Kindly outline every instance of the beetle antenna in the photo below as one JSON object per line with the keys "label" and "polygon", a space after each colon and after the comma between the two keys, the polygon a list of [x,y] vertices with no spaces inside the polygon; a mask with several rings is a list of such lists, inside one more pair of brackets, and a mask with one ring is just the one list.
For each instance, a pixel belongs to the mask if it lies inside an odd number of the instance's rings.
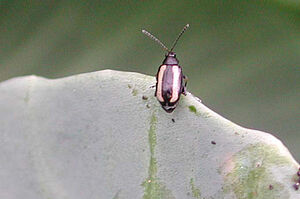
{"label": "beetle antenna", "polygon": [[174,42],[172,47],[170,51],[172,51],[176,45],[178,41],[183,34],[187,29],[188,27],[189,29],[189,24],[186,24],[179,35],[178,36],[176,40]]}
{"label": "beetle antenna", "polygon": [[158,39],[150,33],[147,31],[143,29],[142,32],[144,34],[152,39],[156,42],[161,45],[162,48],[169,52],[170,52],[168,48]]}

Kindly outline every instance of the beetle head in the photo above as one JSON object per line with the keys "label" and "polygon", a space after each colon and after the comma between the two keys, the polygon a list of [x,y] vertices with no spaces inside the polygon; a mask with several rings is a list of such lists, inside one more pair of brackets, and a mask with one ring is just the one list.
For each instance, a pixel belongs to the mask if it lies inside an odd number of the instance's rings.
{"label": "beetle head", "polygon": [[163,65],[178,65],[179,63],[178,59],[176,57],[176,53],[174,52],[168,52],[165,56],[165,58],[163,62]]}

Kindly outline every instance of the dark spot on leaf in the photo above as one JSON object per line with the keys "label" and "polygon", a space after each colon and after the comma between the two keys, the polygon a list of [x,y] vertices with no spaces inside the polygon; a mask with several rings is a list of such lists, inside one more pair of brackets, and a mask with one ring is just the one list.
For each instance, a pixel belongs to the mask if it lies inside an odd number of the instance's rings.
{"label": "dark spot on leaf", "polygon": [[269,190],[272,190],[274,188],[271,184],[269,186]]}
{"label": "dark spot on leaf", "polygon": [[259,162],[257,163],[256,164],[257,169],[258,168],[261,167],[261,163]]}
{"label": "dark spot on leaf", "polygon": [[175,124],[175,119],[172,118],[172,122],[174,122]]}
{"label": "dark spot on leaf", "polygon": [[148,100],[148,97],[144,95],[142,97],[143,100]]}
{"label": "dark spot on leaf", "polygon": [[216,145],[216,142],[215,141],[211,141],[211,144]]}
{"label": "dark spot on leaf", "polygon": [[128,88],[131,89],[133,87],[129,84],[128,83]]}

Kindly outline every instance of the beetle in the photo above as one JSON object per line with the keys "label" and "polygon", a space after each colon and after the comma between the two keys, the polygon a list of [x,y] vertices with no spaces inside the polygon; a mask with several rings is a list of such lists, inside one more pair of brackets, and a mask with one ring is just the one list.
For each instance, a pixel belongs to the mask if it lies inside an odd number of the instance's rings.
{"label": "beetle", "polygon": [[159,44],[160,44],[163,49],[167,51],[164,59],[158,70],[156,77],[156,86],[155,95],[164,110],[168,113],[173,112],[177,105],[179,101],[181,94],[186,95],[186,91],[187,79],[183,74],[181,66],[179,66],[179,61],[176,57],[176,53],[173,50],[177,43],[179,39],[183,34],[189,26],[189,24],[186,24],[174,42],[172,47],[170,50],[158,39],[146,30],[142,30],[142,33],[149,37]]}

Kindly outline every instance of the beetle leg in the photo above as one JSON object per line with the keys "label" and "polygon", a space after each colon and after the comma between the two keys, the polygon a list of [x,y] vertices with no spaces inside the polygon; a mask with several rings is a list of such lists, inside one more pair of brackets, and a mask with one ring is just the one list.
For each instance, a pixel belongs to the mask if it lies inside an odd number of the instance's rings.
{"label": "beetle leg", "polygon": [[182,87],[182,94],[186,96],[187,95],[186,91],[187,93],[186,89],[188,78],[184,75],[183,74],[183,79],[184,81]]}
{"label": "beetle leg", "polygon": [[153,85],[148,88],[152,88],[151,89],[156,87],[156,85]]}
{"label": "beetle leg", "polygon": [[182,94],[186,96],[187,95],[186,88],[187,87],[183,87],[182,92]]}
{"label": "beetle leg", "polygon": [[187,86],[188,78],[184,75],[183,74],[184,84],[185,88]]}

